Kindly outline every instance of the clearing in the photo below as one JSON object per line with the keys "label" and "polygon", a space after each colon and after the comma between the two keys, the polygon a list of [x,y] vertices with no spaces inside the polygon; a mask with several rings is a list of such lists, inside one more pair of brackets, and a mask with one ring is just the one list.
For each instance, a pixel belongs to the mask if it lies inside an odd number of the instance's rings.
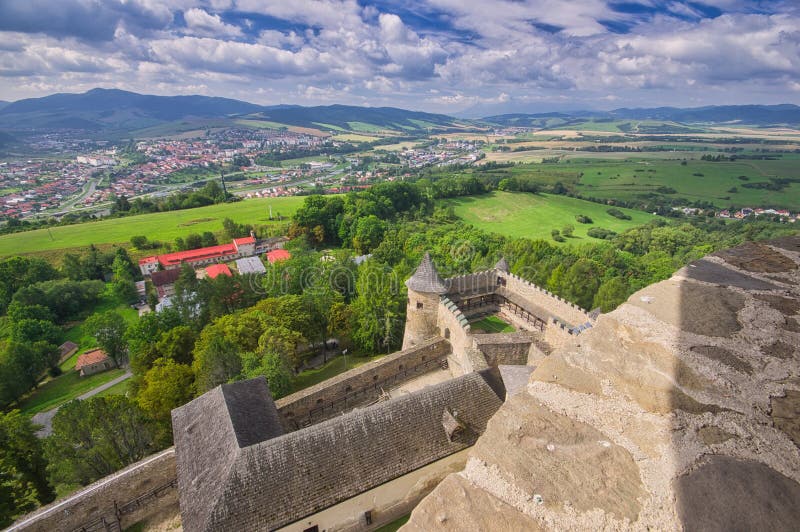
{"label": "clearing", "polygon": [[[612,216],[606,212],[609,206],[559,195],[503,192],[499,191],[480,196],[458,198],[446,200],[443,204],[454,207],[456,216],[480,229],[513,237],[540,238],[551,240],[551,230],[556,229],[560,230],[569,223],[574,227],[574,237],[567,238],[567,242],[600,242],[587,236],[588,229],[598,227],[618,232],[649,222],[655,216],[639,211],[620,208],[625,214],[631,216],[631,220],[621,220]],[[581,224],[576,221],[575,215],[584,215],[593,219],[593,224]]]}

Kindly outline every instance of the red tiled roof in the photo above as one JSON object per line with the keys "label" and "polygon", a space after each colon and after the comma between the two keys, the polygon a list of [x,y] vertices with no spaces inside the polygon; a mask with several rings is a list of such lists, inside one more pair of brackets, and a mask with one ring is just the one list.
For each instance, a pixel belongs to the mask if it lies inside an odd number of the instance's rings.
{"label": "red tiled roof", "polygon": [[251,244],[255,244],[256,241],[254,237],[250,236],[249,237],[245,237],[232,240],[238,247],[238,245]]}
{"label": "red tiled roof", "polygon": [[94,349],[96,350],[88,351],[80,355],[79,356],[75,368],[77,371],[81,370],[84,366],[91,365],[108,359],[107,354],[101,349]]}
{"label": "red tiled roof", "polygon": [[210,278],[214,279],[220,275],[227,275],[228,277],[232,277],[232,272],[226,264],[216,264],[205,268],[206,273]]}
{"label": "red tiled roof", "polygon": [[150,256],[139,260],[139,264],[141,265],[143,264],[156,262],[158,261],[158,257],[154,256]]}
{"label": "red tiled roof", "polygon": [[236,247],[232,244],[221,245],[208,247],[185,251],[177,252],[161,255],[158,258],[162,266],[177,265],[187,261],[195,261],[237,254]]}
{"label": "red tiled roof", "polygon": [[269,262],[272,263],[279,261],[287,260],[291,258],[291,253],[284,249],[277,249],[267,253],[266,256]]}

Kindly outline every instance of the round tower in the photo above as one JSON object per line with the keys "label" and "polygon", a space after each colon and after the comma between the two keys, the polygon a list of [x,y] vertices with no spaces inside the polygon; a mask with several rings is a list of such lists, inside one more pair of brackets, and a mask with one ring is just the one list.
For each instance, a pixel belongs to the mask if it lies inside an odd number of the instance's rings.
{"label": "round tower", "polygon": [[446,293],[448,289],[447,284],[440,276],[428,252],[426,252],[420,264],[414,273],[405,283],[408,289],[408,296],[405,331],[402,349],[407,349],[439,334],[437,326],[438,308],[440,295]]}

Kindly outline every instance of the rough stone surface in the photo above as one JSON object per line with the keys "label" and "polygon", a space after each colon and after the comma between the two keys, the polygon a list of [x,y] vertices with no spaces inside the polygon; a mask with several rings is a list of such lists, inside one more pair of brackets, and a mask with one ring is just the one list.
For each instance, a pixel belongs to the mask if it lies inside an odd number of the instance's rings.
{"label": "rough stone surface", "polygon": [[[720,257],[728,263],[736,267],[750,272],[763,273],[775,273],[784,272],[797,269],[798,265],[787,256],[773,249],[769,246],[763,243],[750,242],[738,247],[718,252],[715,256]],[[788,244],[789,239],[781,241]]]}
{"label": "rough stone surface", "polygon": [[683,526],[688,530],[718,531],[723,532],[734,530],[758,530],[789,531],[797,530],[800,519],[800,486],[797,482],[758,462],[733,458],[726,456],[711,456],[697,469],[676,479],[675,490],[678,496],[678,512]]}
{"label": "rough stone surface", "polygon": [[780,288],[777,285],[757,279],[751,276],[740,273],[732,269],[710,261],[705,259],[701,259],[679,270],[678,274],[691,279],[715,284],[725,286],[732,286],[752,290],[772,290]]}
{"label": "rough stone surface", "polygon": [[[415,508],[406,530],[489,529],[582,530],[797,530],[800,518],[800,336],[796,330],[800,300],[800,236],[773,242],[747,245],[706,258],[697,267],[684,269],[668,280],[643,289],[610,314],[599,316],[594,326],[539,360],[525,391],[508,398],[470,452],[465,470],[449,477]],[[485,523],[484,515],[492,515],[498,526]]]}

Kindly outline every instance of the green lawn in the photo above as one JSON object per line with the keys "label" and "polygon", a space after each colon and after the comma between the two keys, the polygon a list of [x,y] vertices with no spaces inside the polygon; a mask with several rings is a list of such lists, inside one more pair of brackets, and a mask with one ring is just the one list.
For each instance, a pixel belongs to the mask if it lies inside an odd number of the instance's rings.
{"label": "green lawn", "polygon": [[[561,229],[568,224],[574,225],[574,238],[568,238],[567,242],[575,242],[598,241],[587,236],[587,230],[593,227],[600,227],[620,232],[632,227],[644,224],[653,219],[652,215],[639,211],[627,209],[619,209],[631,216],[632,220],[620,220],[606,213],[609,206],[559,195],[499,192],[486,195],[445,200],[445,204],[453,206],[457,216],[480,229],[514,237],[538,238],[551,239],[551,230]],[[593,224],[577,224],[575,217],[578,213],[593,218]]]}
{"label": "green lawn", "polygon": [[515,328],[503,320],[496,316],[489,316],[470,324],[472,330],[477,332],[496,333],[514,332]]}
{"label": "green lawn", "polygon": [[[659,187],[668,187],[674,189],[674,194],[661,194],[665,197],[684,198],[688,201],[702,200],[711,202],[719,207],[767,206],[800,210],[800,183],[791,183],[782,191],[747,188],[744,184],[770,181],[768,177],[778,177],[800,179],[800,167],[795,160],[783,160],[716,162],[689,160],[685,166],[679,161],[584,161],[574,160],[558,165],[559,171],[582,173],[577,187],[582,195],[605,199],[626,199],[657,192]],[[735,186],[736,192],[730,192]]]}
{"label": "green lawn", "polygon": [[20,409],[22,413],[31,415],[57,407],[95,388],[124,374],[126,370],[120,369],[116,369],[81,378],[76,371],[72,370],[57,378],[46,382],[21,402]]}
{"label": "green lawn", "polygon": [[207,231],[221,231],[223,219],[227,217],[239,223],[262,225],[269,224],[269,207],[272,206],[273,214],[280,214],[285,217],[292,215],[303,202],[304,197],[287,197],[283,198],[260,198],[191,209],[142,215],[57,227],[0,236],[0,256],[108,243],[127,243],[132,236],[145,235],[151,240],[171,241],[180,236]]}
{"label": "green lawn", "polygon": [[113,395],[126,395],[130,387],[131,379],[129,378],[101,392],[96,395],[97,397],[101,397]]}
{"label": "green lawn", "polygon": [[368,357],[347,355],[346,360],[347,363],[345,367],[345,357],[339,356],[329,361],[319,368],[304,371],[294,377],[292,393],[296,392],[324,381],[348,370],[355,368],[372,361],[381,358],[386,355],[379,355]]}
{"label": "green lawn", "polygon": [[375,532],[395,532],[408,522],[410,518],[410,514],[409,514],[400,518],[377,529]]}

